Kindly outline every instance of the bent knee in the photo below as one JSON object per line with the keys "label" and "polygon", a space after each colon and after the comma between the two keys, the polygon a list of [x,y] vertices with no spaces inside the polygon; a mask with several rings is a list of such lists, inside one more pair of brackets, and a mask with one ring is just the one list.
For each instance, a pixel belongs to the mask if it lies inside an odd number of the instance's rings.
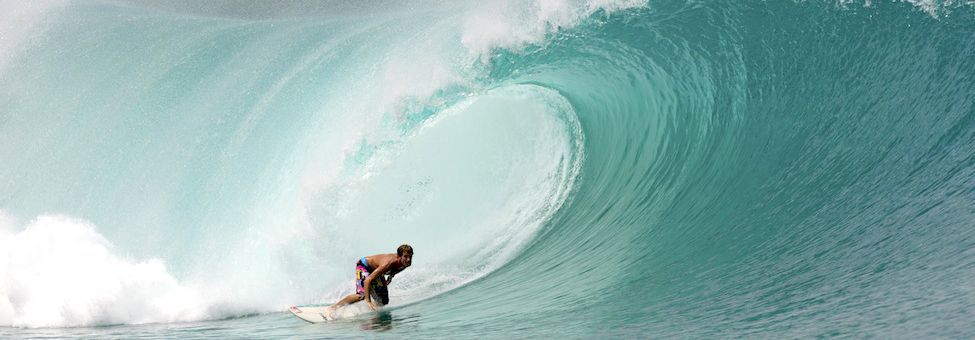
{"label": "bent knee", "polygon": [[357,296],[357,301],[360,301],[364,299],[364,294],[359,294],[355,295]]}

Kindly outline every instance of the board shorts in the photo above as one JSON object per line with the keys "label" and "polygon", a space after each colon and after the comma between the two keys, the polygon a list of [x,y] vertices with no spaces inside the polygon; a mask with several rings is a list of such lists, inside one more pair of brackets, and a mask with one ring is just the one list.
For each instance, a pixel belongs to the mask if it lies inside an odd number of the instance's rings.
{"label": "board shorts", "polygon": [[[356,262],[356,294],[361,296],[366,292],[364,287],[366,278],[369,276],[372,270],[368,265],[366,258],[362,258]],[[373,294],[372,299],[374,301],[380,302],[384,305],[388,304],[389,300],[385,279],[383,276],[378,279],[373,281],[371,290]]]}

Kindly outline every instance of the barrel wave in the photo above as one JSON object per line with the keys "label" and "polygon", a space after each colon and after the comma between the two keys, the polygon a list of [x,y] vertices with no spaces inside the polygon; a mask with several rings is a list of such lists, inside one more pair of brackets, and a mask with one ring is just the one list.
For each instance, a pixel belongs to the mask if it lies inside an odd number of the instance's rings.
{"label": "barrel wave", "polygon": [[[975,28],[972,5],[956,2],[541,1],[384,3],[294,2],[283,3],[108,1],[97,2],[1,3],[0,117],[0,334],[21,337],[329,336],[458,337],[971,337],[975,306]],[[392,251],[403,242],[415,247],[414,265],[391,284],[391,306],[377,316],[353,306],[339,322],[308,326],[282,312],[291,304],[329,303],[352,291],[353,261],[364,255]]]}

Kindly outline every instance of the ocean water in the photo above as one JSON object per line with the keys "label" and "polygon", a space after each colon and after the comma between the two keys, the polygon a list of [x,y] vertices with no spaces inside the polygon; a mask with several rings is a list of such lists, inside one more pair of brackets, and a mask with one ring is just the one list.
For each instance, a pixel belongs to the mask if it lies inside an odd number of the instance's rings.
{"label": "ocean water", "polygon": [[[359,337],[434,338],[584,338],[975,337],[975,9],[967,1],[696,1],[576,0],[367,2],[320,1],[134,1],[0,1],[0,338],[332,338]],[[329,303],[353,291],[354,261],[361,256],[392,251],[403,242],[415,247],[414,264],[390,285],[391,303],[381,314],[350,306],[336,322],[308,324],[287,313],[288,306]]]}

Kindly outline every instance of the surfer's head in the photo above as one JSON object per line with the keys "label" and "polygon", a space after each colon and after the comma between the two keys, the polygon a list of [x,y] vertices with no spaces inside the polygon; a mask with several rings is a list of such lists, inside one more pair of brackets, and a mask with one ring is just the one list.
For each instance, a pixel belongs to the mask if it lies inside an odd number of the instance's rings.
{"label": "surfer's head", "polygon": [[413,253],[413,249],[410,245],[404,244],[397,248],[397,255],[399,258],[400,264],[404,266],[410,266],[411,264]]}

